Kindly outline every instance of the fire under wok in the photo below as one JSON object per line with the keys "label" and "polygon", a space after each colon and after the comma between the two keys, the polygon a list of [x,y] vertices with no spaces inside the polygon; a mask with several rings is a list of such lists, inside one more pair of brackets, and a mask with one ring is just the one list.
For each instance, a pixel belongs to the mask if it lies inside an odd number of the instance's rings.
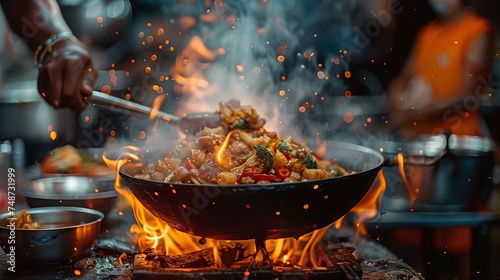
{"label": "fire under wok", "polygon": [[295,182],[243,185],[203,185],[152,181],[133,177],[140,172],[143,165],[132,162],[125,163],[119,170],[119,174],[136,198],[154,215],[163,220],[174,229],[197,236],[221,240],[234,240],[257,239],[263,240],[293,237],[298,237],[331,224],[349,212],[365,195],[374,181],[384,161],[381,154],[369,148],[349,143],[327,141],[328,152],[325,158],[332,159],[348,169],[357,171],[356,173],[326,179]]}

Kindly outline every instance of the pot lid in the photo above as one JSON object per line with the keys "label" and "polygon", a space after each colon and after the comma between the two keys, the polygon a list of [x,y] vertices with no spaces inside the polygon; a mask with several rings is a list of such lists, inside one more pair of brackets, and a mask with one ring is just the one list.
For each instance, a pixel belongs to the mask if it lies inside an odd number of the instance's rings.
{"label": "pot lid", "polygon": [[407,157],[420,158],[439,158],[446,153],[450,153],[459,156],[478,155],[488,153],[494,153],[496,149],[496,145],[493,139],[485,137],[456,135],[453,134],[448,137],[442,133],[437,135],[425,135],[413,140],[390,141],[382,142],[380,145],[380,151],[388,155],[394,155],[400,153]]}
{"label": "pot lid", "polygon": [[495,152],[496,148],[496,143],[492,139],[484,137],[472,136],[465,136],[451,135],[448,142],[448,149],[453,153],[459,155],[465,155],[487,153],[491,153]]}
{"label": "pot lid", "polygon": [[380,151],[386,154],[397,154],[402,153],[403,155],[419,157],[440,157],[446,148],[446,137],[443,135],[427,135],[419,137],[418,139],[407,141],[409,140],[394,141],[390,141],[382,142],[380,146]]}

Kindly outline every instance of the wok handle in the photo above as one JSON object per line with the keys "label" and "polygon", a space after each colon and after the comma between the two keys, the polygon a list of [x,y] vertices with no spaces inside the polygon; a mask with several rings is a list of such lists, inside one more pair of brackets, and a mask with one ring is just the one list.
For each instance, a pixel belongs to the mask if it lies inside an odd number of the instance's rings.
{"label": "wok handle", "polygon": [[175,123],[179,121],[180,117],[161,111],[157,111],[152,114],[153,108],[133,102],[125,100],[121,98],[116,97],[97,91],[93,91],[92,95],[88,99],[87,101],[97,107],[98,107],[120,113],[134,114],[146,117],[153,118],[152,115],[156,118],[164,120],[168,122]]}

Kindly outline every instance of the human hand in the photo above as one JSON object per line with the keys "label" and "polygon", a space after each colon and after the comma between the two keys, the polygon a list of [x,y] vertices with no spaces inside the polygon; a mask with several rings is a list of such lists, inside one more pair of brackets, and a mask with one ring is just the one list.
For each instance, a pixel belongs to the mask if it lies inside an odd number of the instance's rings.
{"label": "human hand", "polygon": [[428,106],[433,102],[433,98],[432,94],[433,90],[429,82],[421,77],[416,76],[411,79],[406,90],[398,94],[397,98],[399,102],[397,102],[399,109],[404,110],[408,110],[412,109],[415,110],[419,110],[423,109]]}
{"label": "human hand", "polygon": [[85,97],[92,95],[93,87],[98,75],[97,71],[93,67],[92,59],[89,53],[77,39],[68,39],[60,42],[54,45],[51,52],[47,54],[39,70],[38,81],[38,90],[47,103],[56,108],[60,108],[67,107],[76,111],[82,111],[86,106]]}

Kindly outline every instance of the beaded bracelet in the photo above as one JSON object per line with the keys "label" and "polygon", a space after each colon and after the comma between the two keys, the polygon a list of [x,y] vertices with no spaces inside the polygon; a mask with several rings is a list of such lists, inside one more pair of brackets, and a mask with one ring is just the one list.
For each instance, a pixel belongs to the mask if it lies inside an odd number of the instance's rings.
{"label": "beaded bracelet", "polygon": [[61,33],[53,35],[46,40],[37,48],[34,54],[34,63],[36,67],[41,67],[45,58],[46,54],[52,52],[52,48],[58,43],[65,40],[69,40],[75,37],[69,32],[64,32],[66,33]]}

